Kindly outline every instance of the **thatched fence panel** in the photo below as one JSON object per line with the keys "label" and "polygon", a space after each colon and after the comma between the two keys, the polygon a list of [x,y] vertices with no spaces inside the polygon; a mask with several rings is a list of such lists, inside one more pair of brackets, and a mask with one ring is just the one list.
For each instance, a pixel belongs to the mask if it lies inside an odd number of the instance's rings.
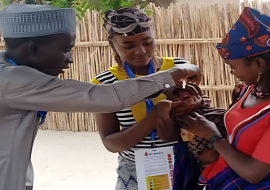
{"label": "thatched fence panel", "polygon": [[[246,0],[242,5],[228,3],[227,5],[221,5],[197,6],[186,3],[178,3],[174,5],[171,4],[167,9],[155,6],[154,4],[148,4],[153,10],[152,18],[153,20],[153,32],[157,40],[157,56],[178,57],[186,58],[192,64],[198,65],[202,70],[203,75],[201,87],[212,100],[212,105],[216,107],[228,108],[231,101],[231,93],[236,82],[235,78],[230,74],[230,70],[219,55],[215,47],[216,43],[220,43],[225,34],[227,33],[239,16],[240,11],[245,6],[249,6],[261,10],[266,14],[270,13],[270,6],[269,2],[254,1],[249,4]],[[88,11],[87,16],[77,25],[77,36],[76,45],[73,51],[74,61],[70,68],[61,78],[65,79],[70,78],[86,82],[90,82],[93,77],[115,64],[113,52],[107,41],[107,35],[102,26],[102,19],[99,13],[95,11]],[[42,128],[45,129],[64,131],[97,131],[95,123],[94,114],[90,113],[49,113],[46,122]],[[5,46],[2,42],[1,46]]]}
{"label": "thatched fence panel", "polygon": [[[229,68],[225,65],[215,49],[215,44],[220,43],[222,38],[232,25],[239,15],[239,6],[235,4],[229,4],[226,6],[221,6],[215,5],[198,7],[190,4],[182,3],[169,6],[167,9],[155,6],[154,4],[149,4],[153,10],[152,18],[153,20],[153,32],[157,40],[157,56],[180,57],[184,57],[191,63],[201,67],[203,75],[201,86],[212,99],[214,106],[227,108],[231,101],[231,92],[235,83],[234,77],[230,75]],[[95,11],[88,11],[87,15],[77,27],[77,39],[73,54],[74,54],[74,63],[66,73],[62,77],[63,79],[70,78],[77,80],[88,82],[99,73],[107,69],[115,63],[113,52],[108,43],[106,31],[104,31],[101,24],[102,20],[101,16]],[[94,114],[90,113],[50,113],[43,128],[45,129],[79,131],[97,131],[94,118]]]}

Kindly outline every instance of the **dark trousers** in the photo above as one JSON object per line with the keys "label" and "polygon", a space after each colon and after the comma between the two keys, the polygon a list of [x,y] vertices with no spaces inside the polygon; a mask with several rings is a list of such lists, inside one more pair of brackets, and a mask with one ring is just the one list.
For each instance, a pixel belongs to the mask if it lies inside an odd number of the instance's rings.
{"label": "dark trousers", "polygon": [[26,190],[33,190],[33,186],[26,186]]}

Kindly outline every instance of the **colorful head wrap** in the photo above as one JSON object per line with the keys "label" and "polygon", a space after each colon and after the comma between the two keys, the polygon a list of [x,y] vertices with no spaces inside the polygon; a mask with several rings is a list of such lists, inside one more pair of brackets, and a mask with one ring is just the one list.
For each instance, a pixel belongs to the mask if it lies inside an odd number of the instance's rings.
{"label": "colorful head wrap", "polygon": [[152,25],[152,19],[148,18],[146,14],[135,8],[127,8],[123,7],[125,8],[120,8],[116,10],[108,11],[105,14],[104,19],[104,28],[109,32],[109,36],[111,36],[115,33],[125,36],[129,36],[134,35],[148,31],[149,31]]}
{"label": "colorful head wrap", "polygon": [[270,51],[270,17],[262,14],[258,11],[251,8],[245,7],[244,11],[241,14],[239,19],[233,26],[229,33],[223,38],[222,43],[217,45],[217,48],[221,56],[225,59],[235,59],[245,57],[250,57],[265,53]]}

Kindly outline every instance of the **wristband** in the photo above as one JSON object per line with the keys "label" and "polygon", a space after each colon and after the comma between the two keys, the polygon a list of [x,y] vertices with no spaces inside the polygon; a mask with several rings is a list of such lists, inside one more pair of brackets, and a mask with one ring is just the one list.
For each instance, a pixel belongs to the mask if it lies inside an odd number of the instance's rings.
{"label": "wristband", "polygon": [[217,141],[224,138],[223,137],[223,136],[219,134],[220,135],[215,135],[210,138],[209,141],[211,144],[212,144]]}

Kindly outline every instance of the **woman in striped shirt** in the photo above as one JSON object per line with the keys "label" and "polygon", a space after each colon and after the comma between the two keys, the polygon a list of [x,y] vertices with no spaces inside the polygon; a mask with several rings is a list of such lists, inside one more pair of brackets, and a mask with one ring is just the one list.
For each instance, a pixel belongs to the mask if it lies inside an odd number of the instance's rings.
{"label": "woman in striped shirt", "polygon": [[[159,96],[133,106],[129,109],[121,110],[115,113],[102,113],[96,114],[96,120],[100,135],[104,145],[108,150],[115,153],[118,152],[119,156],[118,178],[116,188],[118,190],[138,190],[135,162],[134,149],[150,149],[154,147],[173,147],[180,136],[179,129],[159,127],[158,122],[162,121],[157,114],[158,110],[155,106],[162,100],[166,99],[166,95],[162,94]],[[177,64],[184,64],[188,62],[184,59],[180,58],[175,59],[166,57],[158,58],[154,56],[156,46],[154,37],[151,31],[151,19],[137,9],[133,8],[119,8],[121,9],[106,12],[104,19],[104,26],[108,31],[110,44],[114,51],[117,64],[95,77],[91,82],[98,84],[107,84],[112,83],[118,80],[123,80],[130,78],[138,77],[169,69],[173,67]],[[173,136],[175,141],[167,142],[160,139],[158,135],[162,133],[162,130],[166,130],[169,137]],[[169,114],[170,110],[163,106],[159,106],[159,112]],[[194,103],[189,101],[189,104],[182,105],[179,111],[188,109]],[[172,103],[175,105],[179,105],[179,103]],[[155,132],[157,129],[157,135]]]}

